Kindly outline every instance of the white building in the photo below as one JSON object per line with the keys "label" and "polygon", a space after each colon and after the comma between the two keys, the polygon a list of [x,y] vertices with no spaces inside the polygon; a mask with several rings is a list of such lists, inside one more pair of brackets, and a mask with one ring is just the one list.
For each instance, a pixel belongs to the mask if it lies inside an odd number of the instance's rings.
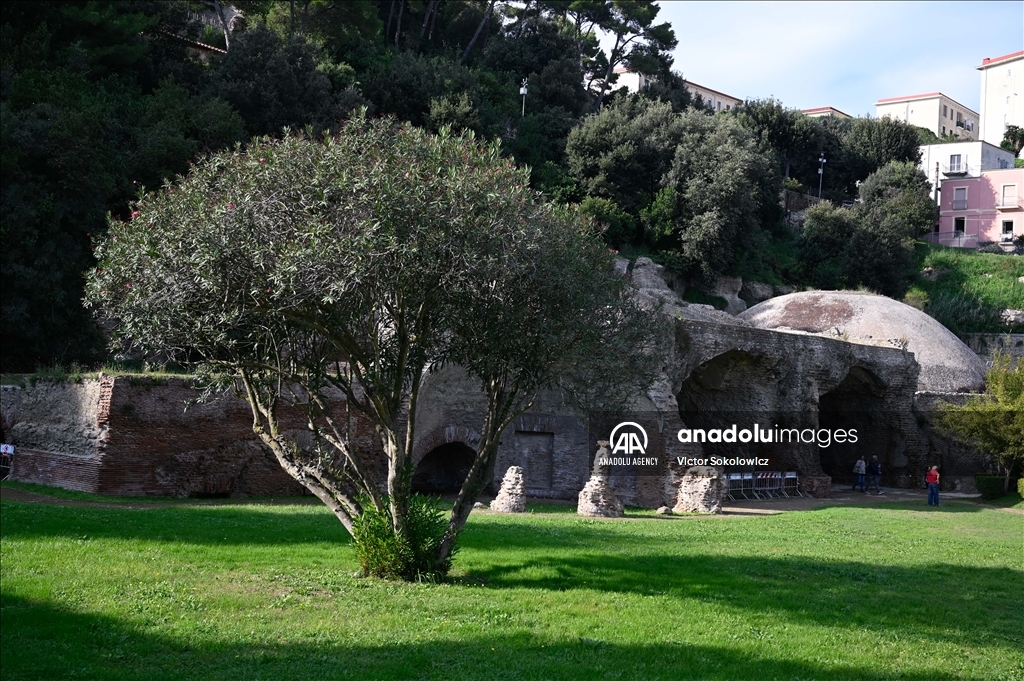
{"label": "white building", "polygon": [[983,171],[1013,168],[1015,158],[1013,153],[983,141],[970,141],[925,145],[920,146],[921,160],[919,166],[926,174],[932,187],[933,196],[935,196],[936,181],[940,182],[950,178],[979,177]]}
{"label": "white building", "polygon": [[878,118],[889,117],[931,130],[936,136],[941,137],[951,134],[961,139],[970,140],[977,139],[979,114],[939,92],[935,92],[902,97],[894,97],[881,99],[876,102],[876,114]]}
{"label": "white building", "polygon": [[979,129],[979,138],[991,144],[998,146],[1003,139],[1004,132],[1007,125],[1015,125],[1024,128],[1024,50],[992,59],[985,58],[977,70],[981,71],[981,113]]}
{"label": "white building", "polygon": [[685,81],[687,87],[693,97],[699,95],[703,100],[706,106],[713,111],[727,111],[742,105],[744,100],[695,83],[691,81]]}
{"label": "white building", "polygon": [[827,106],[801,110],[805,116],[816,118],[829,117],[842,118],[851,118],[853,117],[831,106]]}
{"label": "white building", "polygon": [[[690,81],[684,81],[687,88],[693,97],[700,96],[707,107],[713,111],[728,111],[743,104],[743,100],[697,84]],[[624,87],[631,93],[635,93],[646,88],[655,79],[632,71],[624,67],[618,67],[613,71],[618,77],[614,87]]]}

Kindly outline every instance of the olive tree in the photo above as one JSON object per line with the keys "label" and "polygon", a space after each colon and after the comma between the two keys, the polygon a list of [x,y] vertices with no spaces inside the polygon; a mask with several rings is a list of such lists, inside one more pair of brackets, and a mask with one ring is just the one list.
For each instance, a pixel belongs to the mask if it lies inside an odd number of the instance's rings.
{"label": "olive tree", "polygon": [[[406,578],[445,573],[471,505],[492,475],[501,432],[543,389],[563,386],[581,405],[588,397],[579,380],[616,384],[598,393],[611,400],[619,389],[638,389],[651,375],[642,351],[646,320],[612,270],[609,253],[578,214],[544,202],[528,185],[528,172],[503,159],[497,146],[478,145],[471,134],[431,133],[358,115],[336,135],[319,139],[292,134],[212,156],[176,182],[139,198],[129,222],[111,221],[107,237],[95,245],[99,265],[89,278],[88,301],[116,321],[113,342],[192,360],[207,389],[228,386],[251,406],[254,431],[288,473],[322,500],[359,543],[368,518],[386,520],[396,552],[368,572]],[[447,524],[425,540],[409,520],[422,517],[422,506],[409,505],[419,389],[427,372],[456,361],[480,381],[487,401],[483,432],[472,468]],[[380,447],[361,447],[347,414],[358,414],[374,426]],[[301,437],[282,425],[284,410],[301,413],[306,424]],[[595,361],[609,361],[608,371],[593,371]],[[386,468],[386,481],[373,472]]]}
{"label": "olive tree", "polygon": [[1004,475],[1004,492],[1008,492],[1013,473],[1024,464],[1024,362],[1013,363],[1012,357],[1006,354],[995,353],[992,365],[986,375],[986,394],[972,397],[963,405],[945,404],[938,415],[938,424],[942,432],[985,453]]}

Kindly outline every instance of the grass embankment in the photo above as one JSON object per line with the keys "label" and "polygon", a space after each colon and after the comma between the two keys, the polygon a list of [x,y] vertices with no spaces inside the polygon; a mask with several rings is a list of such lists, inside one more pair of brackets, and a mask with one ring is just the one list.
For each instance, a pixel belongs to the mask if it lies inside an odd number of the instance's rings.
{"label": "grass embankment", "polygon": [[343,528],[320,506],[178,506],[141,509],[2,503],[2,678],[203,679],[682,679],[1015,679],[1024,674],[1021,581],[1023,516],[966,502],[949,502],[939,509],[896,503],[765,516],[597,521],[577,518],[568,506],[539,505],[520,517],[475,512],[467,527],[451,584],[391,584],[352,577],[356,565]]}
{"label": "grass embankment", "polygon": [[1024,332],[1024,325],[1018,324],[1012,327],[1000,320],[1000,312],[1005,309],[1024,309],[1024,284],[1017,279],[1024,275],[1024,258],[1007,255],[980,253],[970,249],[952,248],[918,242],[916,252],[919,272],[931,267],[939,276],[932,282],[918,273],[905,298],[906,302],[922,309],[957,334],[978,332],[985,333]]}

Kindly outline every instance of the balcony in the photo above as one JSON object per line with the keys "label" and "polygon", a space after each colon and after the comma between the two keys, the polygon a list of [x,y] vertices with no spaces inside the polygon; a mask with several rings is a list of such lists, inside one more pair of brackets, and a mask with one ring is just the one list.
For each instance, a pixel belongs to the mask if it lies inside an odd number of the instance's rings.
{"label": "balcony", "polygon": [[952,210],[967,210],[968,206],[967,199],[954,199],[952,202]]}
{"label": "balcony", "polygon": [[1024,209],[1024,197],[1019,197],[1007,196],[1002,199],[1000,204],[996,207],[999,211],[1007,211],[1020,210]]}
{"label": "balcony", "polygon": [[958,127],[961,128],[965,128],[965,122],[962,120],[957,120],[955,124],[957,128]]}
{"label": "balcony", "polygon": [[971,174],[967,162],[958,162],[960,163],[943,164],[943,174],[948,177],[953,176],[965,176]]}

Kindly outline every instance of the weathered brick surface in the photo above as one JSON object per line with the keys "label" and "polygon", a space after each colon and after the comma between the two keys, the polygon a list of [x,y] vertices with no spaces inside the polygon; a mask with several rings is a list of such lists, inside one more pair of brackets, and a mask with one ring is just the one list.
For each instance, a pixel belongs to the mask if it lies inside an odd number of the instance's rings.
{"label": "weathered brick surface", "polygon": [[[250,406],[230,394],[206,403],[196,403],[197,393],[181,379],[159,380],[104,377],[75,384],[42,383],[25,389],[19,404],[21,422],[14,430],[14,440],[18,447],[11,479],[110,495],[199,496],[276,496],[304,494],[306,490],[285,473],[253,432]],[[281,418],[282,429],[293,434],[300,443],[306,437],[302,416],[294,410],[284,409]],[[359,422],[355,439],[357,447],[371,450],[376,446],[373,431]],[[382,480],[379,457],[371,470]]]}

